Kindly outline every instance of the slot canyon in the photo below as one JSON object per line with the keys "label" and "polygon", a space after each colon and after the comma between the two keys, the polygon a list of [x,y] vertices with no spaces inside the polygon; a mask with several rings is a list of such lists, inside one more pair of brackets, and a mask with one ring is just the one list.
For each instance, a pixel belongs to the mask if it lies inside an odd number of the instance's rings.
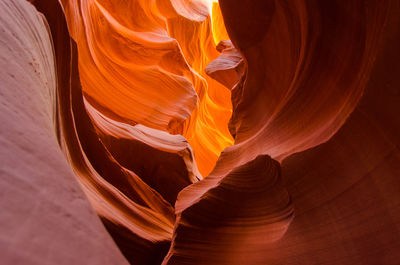
{"label": "slot canyon", "polygon": [[283,265],[400,265],[400,0],[394,0],[76,0],[0,0],[0,198],[0,264],[15,265]]}

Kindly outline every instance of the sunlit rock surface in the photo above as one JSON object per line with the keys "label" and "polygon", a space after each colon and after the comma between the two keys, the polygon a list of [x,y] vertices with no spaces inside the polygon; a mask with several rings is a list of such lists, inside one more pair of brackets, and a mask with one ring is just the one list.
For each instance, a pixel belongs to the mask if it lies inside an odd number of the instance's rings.
{"label": "sunlit rock surface", "polygon": [[34,0],[32,5],[21,0],[1,0],[1,93],[2,185],[1,243],[0,262],[7,264],[154,264],[397,264],[400,259],[400,169],[399,138],[400,132],[400,57],[400,5],[397,0],[371,1],[338,1],[296,0],[292,1],[184,0],[149,1],[83,0]]}
{"label": "sunlit rock surface", "polygon": [[[62,0],[72,38],[77,42],[79,55],[79,67],[83,92],[104,114],[115,120],[132,123],[138,123],[151,128],[184,135],[194,151],[199,170],[203,175],[207,175],[212,169],[221,151],[234,142],[226,126],[231,115],[230,91],[207,76],[204,70],[208,63],[219,56],[212,33],[212,26],[207,1],[160,1],[134,0],[121,5],[111,0],[98,1],[90,0]],[[213,26],[222,32],[217,36],[224,36],[220,18]]]}

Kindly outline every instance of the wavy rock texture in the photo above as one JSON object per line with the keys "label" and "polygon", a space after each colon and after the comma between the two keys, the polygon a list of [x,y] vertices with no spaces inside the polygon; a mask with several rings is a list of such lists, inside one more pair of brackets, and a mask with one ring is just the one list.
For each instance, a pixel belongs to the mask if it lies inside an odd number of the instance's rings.
{"label": "wavy rock texture", "polygon": [[122,166],[138,174],[144,182],[157,191],[172,205],[174,205],[179,191],[202,178],[197,169],[192,150],[185,138],[180,135],[171,135],[165,132],[149,128],[138,124],[133,126],[115,121],[106,117],[86,102],[86,107],[91,116],[97,132],[105,146],[111,154],[118,162]]}
{"label": "wavy rock texture", "polygon": [[400,181],[399,177],[400,171],[400,123],[399,114],[400,94],[399,87],[400,58],[398,50],[400,41],[399,18],[400,6],[398,2],[391,6],[391,13],[387,22],[387,31],[383,38],[385,42],[377,58],[362,100],[345,124],[330,141],[316,148],[295,155],[285,160],[282,165],[282,170],[288,190],[292,197],[296,213],[296,218],[282,241],[266,250],[268,264],[397,264],[400,259],[400,253],[395,250],[400,248]]}
{"label": "wavy rock texture", "polygon": [[79,69],[84,93],[104,114],[115,120],[127,123],[138,123],[151,128],[184,135],[193,148],[200,172],[205,176],[211,171],[221,151],[234,142],[226,126],[231,115],[230,92],[221,85],[207,76],[204,71],[207,64],[218,56],[213,38],[211,21],[205,1],[158,1],[136,0],[120,6],[111,0],[98,1],[90,0],[62,0],[65,9],[71,35],[77,43],[79,54]]}
{"label": "wavy rock texture", "polygon": [[[127,264],[118,247],[130,264],[397,264],[400,259],[400,214],[399,91],[400,4],[396,0],[372,1],[323,1],[311,0],[277,1],[199,0],[133,1],[95,0],[36,0],[32,3],[43,16],[22,0],[1,1],[1,62],[2,66],[1,129],[2,185],[6,200],[2,200],[6,213],[1,215],[2,247],[0,255],[5,264]],[[74,182],[68,162],[92,206],[116,244],[111,241]]]}
{"label": "wavy rock texture", "polygon": [[70,38],[62,9],[58,2],[35,1],[35,5],[47,18],[51,27],[54,42],[57,64],[59,115],[58,129],[60,137],[60,143],[83,186],[83,188],[96,211],[122,251],[129,260],[146,264],[155,264],[162,259],[170,241],[175,217],[172,206],[156,191],[149,186],[136,174],[119,163],[105,146],[98,135],[85,107],[78,71],[78,62],[76,46]]}
{"label": "wavy rock texture", "polygon": [[216,46],[217,50],[222,53],[218,58],[213,61],[205,67],[205,72],[211,77],[231,90],[240,80],[244,74],[245,67],[243,59],[239,51],[235,48],[233,46],[231,42],[227,40],[223,40]]}
{"label": "wavy rock texture", "polygon": [[220,178],[208,177],[206,184],[213,183],[213,187],[197,201],[183,211],[181,208],[182,194],[176,208],[178,226],[175,229],[173,242],[171,246],[171,250],[162,264],[187,264],[194,260],[198,264],[258,264],[263,262],[263,255],[266,246],[281,238],[286,231],[293,217],[293,210],[290,199],[282,184],[279,163],[266,156],[259,156],[254,160],[242,166],[236,168]]}
{"label": "wavy rock texture", "polygon": [[0,1],[0,65],[2,70],[0,74],[0,121],[1,162],[0,179],[0,203],[2,211],[0,216],[0,264],[36,264],[41,265],[66,264],[128,264],[101,224],[86,198],[71,169],[58,146],[54,129],[56,102],[56,84],[54,60],[51,40],[47,24],[34,7],[24,0]]}
{"label": "wavy rock texture", "polygon": [[[289,225],[291,205],[287,203],[283,211],[277,205],[288,200],[284,188],[278,195],[267,197],[266,191],[264,200],[278,208],[269,208],[277,217],[268,219],[255,209],[252,221],[240,223],[241,230],[221,229],[220,218],[214,218],[218,202],[222,204],[241,196],[242,189],[239,185],[224,202],[214,193],[217,188],[220,194],[224,194],[224,183],[233,169],[252,164],[254,159],[261,154],[268,154],[279,160],[295,153],[325,142],[342,126],[359,101],[368,82],[382,36],[392,33],[383,31],[389,11],[396,3],[372,1],[367,5],[362,1],[343,2],[339,1],[294,1],[289,4],[282,1],[255,1],[245,5],[241,1],[221,0],[220,4],[229,36],[242,55],[247,67],[245,74],[232,90],[233,114],[230,123],[230,129],[235,139],[235,145],[224,150],[211,174],[204,180],[187,187],[180,193],[176,204],[177,222],[171,248],[163,264],[188,264],[191,259],[200,264],[242,264],[248,262],[252,264],[281,264],[280,255],[288,256],[287,262],[296,263],[298,259],[287,248],[288,253],[264,252],[273,247],[282,234],[262,233],[262,222],[274,223],[283,232],[285,226],[279,222],[286,217],[285,225]],[[244,188],[251,183],[251,170],[241,172],[241,184]],[[314,246],[320,246],[325,242],[326,252],[333,253],[329,247],[341,241],[325,239]],[[233,216],[247,208],[239,206],[226,209],[225,216]],[[320,228],[319,236],[336,230],[320,226],[316,218],[316,226]],[[251,237],[251,233],[240,233],[247,229],[261,232],[263,238]],[[298,164],[292,171],[292,182],[296,182],[296,174],[300,174],[302,167]],[[365,259],[354,257],[348,259],[350,264],[364,264]],[[310,250],[300,264],[307,264],[314,261]],[[245,242],[248,237],[259,244],[250,249]],[[303,225],[302,230],[309,224],[312,231],[313,221],[311,216]],[[215,251],[221,242],[226,242],[224,251]],[[347,242],[357,244],[358,239],[350,235]],[[332,225],[342,219],[339,215],[332,218]],[[387,179],[393,181],[393,172],[387,172]],[[389,249],[395,249],[399,242],[399,237],[395,234],[396,244]],[[300,256],[303,249],[301,243],[296,247]],[[208,252],[207,258],[201,258],[200,252]],[[226,71],[224,63],[219,63],[221,71]],[[322,262],[330,262],[326,253]],[[344,260],[347,252],[342,252],[342,259],[338,264]],[[396,221],[386,220],[392,227]],[[397,253],[387,259],[394,261]],[[389,15],[396,17],[397,9]],[[343,184],[341,188],[345,190],[350,187]],[[286,242],[285,236],[278,242]],[[261,202],[260,197],[252,203]],[[381,258],[380,254],[375,254],[376,259]],[[314,264],[320,264],[317,257]],[[263,169],[257,170],[261,176]],[[314,196],[315,203],[320,200]],[[205,214],[207,221],[201,219]],[[393,191],[391,196],[398,197]],[[311,181],[304,184],[313,185]],[[371,192],[376,189],[372,185]],[[217,235],[211,240],[212,234]]]}

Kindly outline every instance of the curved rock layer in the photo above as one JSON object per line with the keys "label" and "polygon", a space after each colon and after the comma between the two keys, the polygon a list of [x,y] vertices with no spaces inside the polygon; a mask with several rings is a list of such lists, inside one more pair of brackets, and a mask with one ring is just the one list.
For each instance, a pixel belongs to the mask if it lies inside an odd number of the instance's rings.
{"label": "curved rock layer", "polygon": [[22,0],[0,1],[0,68],[0,122],[0,155],[1,159],[0,168],[0,264],[62,265],[79,264],[129,264],[121,254],[104,228],[90,205],[58,145],[54,127],[56,120],[55,112],[57,101],[55,68],[51,37],[47,23],[31,4]]}
{"label": "curved rock layer", "polygon": [[397,264],[400,259],[400,254],[397,250],[400,246],[400,121],[399,111],[400,97],[400,56],[398,49],[400,42],[400,4],[395,1],[390,6],[391,10],[387,22],[387,30],[383,38],[385,42],[377,58],[362,100],[345,124],[330,141],[318,147],[292,156],[283,161],[282,170],[288,190],[292,197],[296,213],[296,217],[283,240],[265,250],[268,264]]}
{"label": "curved rock layer", "polygon": [[151,128],[184,135],[193,148],[200,172],[206,176],[212,169],[221,151],[234,142],[226,126],[231,115],[230,91],[220,84],[207,76],[204,71],[207,64],[218,56],[212,32],[216,32],[217,38],[227,37],[222,24],[218,5],[214,5],[215,19],[213,26],[209,13],[209,7],[205,1],[160,1],[136,0],[121,4],[111,0],[62,0],[71,34],[77,43],[79,54],[79,69],[83,90],[86,98],[111,119],[133,124],[137,123]]}
{"label": "curved rock layer", "polygon": [[198,201],[190,207],[184,210],[177,208],[177,225],[174,232],[174,237],[171,250],[162,264],[188,264],[192,262],[199,264],[261,264],[264,260],[263,256],[266,246],[281,238],[286,231],[293,217],[293,210],[290,199],[282,184],[279,163],[267,156],[259,156],[254,160],[233,170],[226,175]]}
{"label": "curved rock layer", "polygon": [[[219,209],[215,205],[221,200],[214,190],[219,189],[219,194],[224,194],[224,183],[233,169],[252,164],[254,159],[261,154],[268,154],[279,160],[327,141],[345,122],[358,103],[368,83],[382,38],[391,35],[388,19],[398,16],[398,9],[391,11],[396,4],[392,1],[371,1],[366,4],[362,1],[345,2],[341,1],[294,1],[290,3],[283,1],[253,1],[249,4],[232,0],[221,0],[220,4],[228,32],[234,45],[240,52],[247,67],[246,71],[236,71],[235,66],[240,60],[231,56],[231,68],[223,63],[225,58],[219,58],[211,68],[210,74],[219,73],[214,77],[222,79],[224,75],[231,75],[234,68],[240,80],[232,89],[233,114],[230,123],[230,129],[235,139],[235,145],[224,150],[211,174],[204,180],[187,187],[178,196],[176,207],[177,221],[171,248],[163,264],[188,264],[191,259],[200,264],[242,264],[248,262],[252,264],[281,264],[280,252],[274,257],[275,252],[265,253],[265,249],[274,249],[275,243],[282,235],[263,233],[257,222],[267,222],[268,218],[255,210],[253,222],[242,222],[240,232],[233,229],[221,229],[220,218],[213,218],[217,214],[210,209]],[[250,233],[240,233],[247,229],[258,229],[264,238],[252,238],[261,251],[250,251],[246,240]],[[252,182],[250,171],[241,171],[241,184],[244,188]],[[225,207],[225,216],[231,216],[246,209],[239,204],[235,207]],[[242,188],[238,185],[235,192],[226,197],[222,204],[227,204],[241,194]],[[270,198],[272,205],[277,206],[286,199],[284,188],[279,196]],[[284,213],[270,207],[271,212],[283,219],[291,207],[288,203]],[[325,242],[326,252],[333,253],[329,246],[341,241],[318,240],[320,245]],[[291,170],[294,183],[303,166],[298,164]],[[347,264],[365,264],[363,259],[352,257]],[[298,264],[289,249],[284,255],[293,264]],[[310,250],[301,264],[307,264],[314,259]],[[213,251],[225,240],[233,245],[226,244],[224,251]],[[341,221],[341,215],[332,218],[332,226]],[[348,235],[348,241],[356,245],[359,239]],[[395,173],[388,171],[385,179],[392,181]],[[386,248],[394,250],[400,241],[398,235],[394,235],[397,244]],[[314,234],[321,235],[325,230],[334,233],[334,229],[326,228]],[[308,231],[306,221],[298,231]],[[307,220],[311,230],[314,219],[310,216]],[[343,179],[342,189],[350,189],[345,183],[349,180]],[[388,255],[388,260],[396,260],[397,254]],[[307,186],[294,194],[307,193]],[[394,220],[386,219],[387,223],[393,228]],[[297,246],[298,253],[303,253],[302,244]],[[379,252],[375,251],[375,259],[381,258]],[[210,253],[202,260],[200,253]],[[365,187],[373,193],[375,186]],[[395,192],[391,192],[392,198],[398,198]],[[286,242],[285,236],[278,242]],[[314,197],[314,202],[318,202],[320,198]],[[329,261],[326,253],[324,263]],[[364,152],[353,148],[353,152]],[[392,21],[397,27],[399,21]],[[313,185],[311,181],[303,185]],[[252,203],[260,202],[260,197]],[[342,252],[343,262],[346,252]],[[352,220],[365,220],[361,217]],[[344,176],[352,172],[343,172]],[[263,170],[259,167],[260,176]],[[382,240],[388,243],[391,239]],[[327,153],[326,159],[331,159]],[[314,264],[319,264],[317,258]],[[273,217],[270,222],[276,221]]]}
{"label": "curved rock layer", "polygon": [[131,1],[94,0],[32,0],[39,13],[21,0],[1,2],[1,63],[4,69],[0,76],[5,85],[1,87],[1,156],[5,163],[1,169],[6,213],[1,220],[1,258],[8,264],[127,264],[105,232],[78,190],[57,144],[65,154],[92,206],[128,262],[135,264],[397,264],[400,259],[400,211],[399,92],[400,5],[397,0],[349,1],[322,1],[312,0],[276,1],[201,0]]}
{"label": "curved rock layer", "polygon": [[[102,130],[98,122],[95,126],[88,114],[91,108],[84,101],[78,71],[78,59],[76,45],[70,38],[62,9],[58,2],[35,1],[35,5],[48,19],[53,37],[57,65],[58,119],[57,130],[59,134],[60,145],[64,150],[94,208],[124,254],[129,260],[143,264],[157,264],[162,260],[167,250],[171,239],[175,216],[171,204],[166,201],[162,195],[150,186],[160,184],[155,177],[149,185],[132,170],[123,166],[127,155],[119,152],[113,152],[113,148],[118,142],[103,143],[102,138],[95,130]],[[135,150],[137,156],[141,155],[149,159],[164,152],[180,151],[181,155],[175,155],[175,160],[182,165],[180,172],[182,176],[170,182],[182,185],[187,185],[199,179],[191,172],[198,173],[192,163],[193,158],[187,144],[182,143],[175,137],[169,141],[163,138],[164,150],[151,150],[147,153]],[[175,198],[177,185],[172,189],[164,188],[166,198]],[[147,171],[154,172],[160,165],[156,164],[152,166],[147,163]],[[106,121],[107,129],[118,122]],[[131,141],[128,146],[135,145],[135,138],[131,136]],[[115,129],[119,137],[123,134]],[[134,164],[128,164],[132,168],[136,168]],[[153,146],[158,144],[152,139]],[[190,170],[185,166],[193,166]],[[153,139],[158,136],[153,134]],[[169,176],[174,176],[172,171]]]}
{"label": "curved rock layer", "polygon": [[347,3],[340,1],[331,1],[327,3],[319,1],[293,1],[289,4],[284,1],[254,1],[249,5],[244,5],[240,1],[226,0],[220,2],[228,32],[234,45],[243,55],[247,68],[246,76],[241,83],[232,89],[233,114],[230,123],[230,129],[235,137],[235,146],[227,149],[225,153],[235,153],[234,161],[238,152],[247,157],[250,150],[256,155],[264,152],[281,161],[291,154],[305,150],[328,140],[343,124],[349,115],[353,111],[362,95],[376,56],[390,2],[372,1],[367,4],[362,1],[354,1]]}

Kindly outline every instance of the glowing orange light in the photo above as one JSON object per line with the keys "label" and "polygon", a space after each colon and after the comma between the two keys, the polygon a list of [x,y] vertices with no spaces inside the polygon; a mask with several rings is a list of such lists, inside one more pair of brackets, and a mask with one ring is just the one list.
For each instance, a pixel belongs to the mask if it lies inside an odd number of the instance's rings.
{"label": "glowing orange light", "polygon": [[228,130],[227,126],[232,110],[229,90],[205,74],[204,70],[207,64],[219,56],[215,46],[221,40],[228,38],[217,1],[196,1],[195,5],[188,1],[159,1],[137,0],[120,5],[114,0],[62,0],[66,11],[70,33],[78,44],[80,77],[86,99],[97,105],[103,112],[122,122],[137,123],[156,129],[184,135],[193,148],[200,172],[205,176],[212,170],[221,151],[228,146],[233,144],[233,140]]}

